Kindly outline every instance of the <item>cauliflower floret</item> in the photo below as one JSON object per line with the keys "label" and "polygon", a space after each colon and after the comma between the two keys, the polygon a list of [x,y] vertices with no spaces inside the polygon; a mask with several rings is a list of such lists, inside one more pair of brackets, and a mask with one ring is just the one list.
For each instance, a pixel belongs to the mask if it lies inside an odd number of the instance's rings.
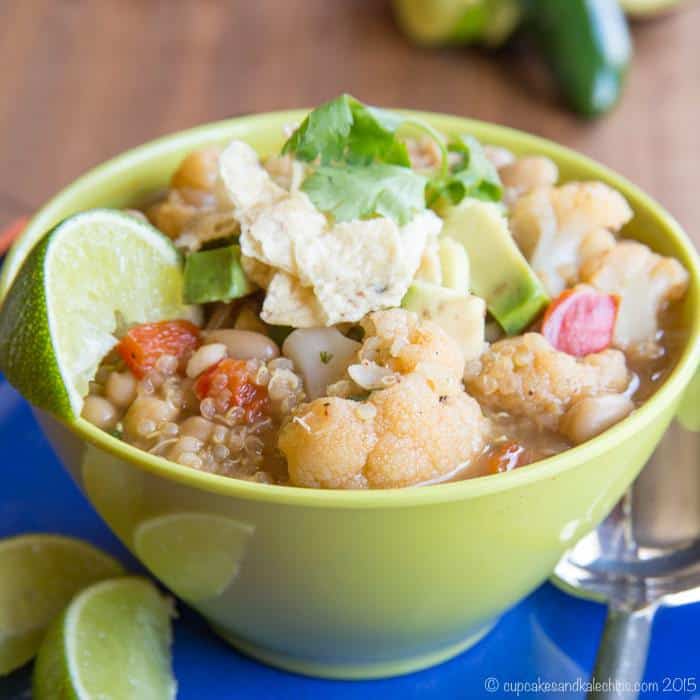
{"label": "cauliflower floret", "polygon": [[368,406],[345,398],[323,397],[301,406],[290,421],[281,429],[278,440],[278,446],[287,459],[290,480],[293,485],[321,488],[364,488],[368,486],[363,470],[369,454],[377,440],[373,421],[364,419],[357,409]]}
{"label": "cauliflower floret", "polygon": [[571,286],[579,280],[579,269],[584,261],[590,257],[611,249],[616,241],[613,232],[617,232],[632,216],[632,211],[623,196],[605,184],[598,182],[574,182],[558,187],[546,187],[538,188],[517,200],[513,207],[511,217],[511,228],[516,241],[533,268],[541,278],[549,294],[556,297],[566,286]]}
{"label": "cauliflower floret", "polygon": [[440,479],[471,460],[483,450],[488,427],[479,405],[473,398],[463,392],[448,396],[440,395],[433,390],[429,381],[417,374],[411,374],[398,384],[386,390],[373,393],[369,402],[377,408],[375,422],[377,441],[368,457],[365,473],[369,486],[376,488],[391,488]]}
{"label": "cauliflower floret", "polygon": [[607,350],[580,358],[555,350],[544,337],[536,332],[523,335],[498,341],[483,355],[477,366],[470,366],[469,373],[465,378],[467,389],[486,407],[494,411],[505,411],[517,416],[530,417],[542,427],[557,431],[561,416],[577,401],[584,397],[623,392],[630,383],[624,355],[619,350]]}
{"label": "cauliflower floret", "polygon": [[463,392],[449,397],[441,396],[433,390],[425,378],[417,374],[410,374],[389,388],[374,392],[366,403],[339,398],[321,398],[299,408],[294,418],[283,427],[279,437],[279,447],[287,459],[291,484],[299,486],[329,488],[385,488],[402,487],[442,478],[471,460],[483,450],[488,424],[476,401]]}
{"label": "cauliflower floret", "polygon": [[651,251],[646,245],[633,241],[622,241],[610,250],[590,259],[582,266],[581,277],[584,281],[605,292],[620,296],[620,306],[615,326],[613,342],[615,346],[624,349],[634,348],[640,355],[653,355],[657,353],[658,314],[670,303],[683,297],[687,289],[689,277],[684,267],[675,259],[661,256]]}
{"label": "cauliflower floret", "polygon": [[518,159],[511,163],[506,164],[499,169],[498,173],[505,188],[505,197],[506,203],[511,204],[524,194],[541,187],[547,187],[555,185],[559,175],[557,166],[551,159],[541,156],[526,156]]}
{"label": "cauliflower floret", "polygon": [[462,390],[464,359],[457,343],[437,325],[429,321],[419,322],[415,314],[400,308],[371,313],[362,323],[366,336],[358,355],[361,363],[348,367],[348,374],[355,384],[372,391],[365,403],[337,397],[319,398],[299,408],[294,417],[280,432],[279,447],[287,459],[291,483],[296,485],[326,488],[385,488],[405,486],[441,478],[470,460],[483,449],[489,426],[477,402]]}
{"label": "cauliflower floret", "polygon": [[[366,336],[358,355],[362,365],[369,368],[377,366],[389,372],[379,372],[380,377],[388,373],[406,374],[416,372],[424,377],[438,394],[450,396],[462,392],[462,377],[464,369],[464,357],[457,342],[437,324],[427,320],[420,321],[415,313],[400,309],[391,309],[370,314],[362,323]],[[378,386],[367,386],[364,388],[381,388]],[[350,369],[351,376],[357,380]]]}

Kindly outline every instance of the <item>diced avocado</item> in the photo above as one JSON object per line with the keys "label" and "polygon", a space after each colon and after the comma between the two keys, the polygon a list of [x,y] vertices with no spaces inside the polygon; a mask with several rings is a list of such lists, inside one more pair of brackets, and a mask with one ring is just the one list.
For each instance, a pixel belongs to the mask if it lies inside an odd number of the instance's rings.
{"label": "diced avocado", "polygon": [[442,286],[464,294],[469,293],[470,274],[469,260],[463,245],[451,238],[442,238],[439,243],[439,254],[442,273]]}
{"label": "diced avocado", "polygon": [[253,291],[254,287],[247,278],[241,266],[240,259],[240,248],[237,244],[214,249],[195,252],[186,257],[184,275],[184,292],[185,302],[189,304],[197,304],[218,301],[227,301],[245,296]]}
{"label": "diced avocado", "polygon": [[421,319],[428,319],[436,323],[459,343],[467,362],[480,356],[484,346],[485,302],[481,298],[429,283],[413,281],[402,301],[402,307],[415,312]]}
{"label": "diced avocado", "polygon": [[468,256],[471,273],[470,287],[473,293],[485,300],[489,311],[508,335],[517,334],[533,322],[550,301],[539,279],[518,248],[511,235],[507,223],[498,206],[475,200],[465,200],[459,205],[448,210],[444,222],[442,236],[451,238],[463,245]]}

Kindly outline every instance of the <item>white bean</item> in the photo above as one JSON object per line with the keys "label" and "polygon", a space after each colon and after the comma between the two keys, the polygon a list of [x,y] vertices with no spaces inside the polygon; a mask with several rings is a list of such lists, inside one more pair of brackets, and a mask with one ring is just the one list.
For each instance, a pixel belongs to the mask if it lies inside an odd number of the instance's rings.
{"label": "white bean", "polygon": [[212,343],[203,345],[192,355],[187,364],[186,373],[188,377],[195,378],[208,369],[226,357],[228,353],[226,344],[220,343]]}
{"label": "white bean", "polygon": [[136,396],[136,378],[128,371],[123,372],[111,372],[105,384],[105,396],[115,405],[121,408],[125,408],[131,404]]}
{"label": "white bean", "polygon": [[560,420],[559,430],[575,444],[579,444],[598,435],[627,416],[634,408],[634,404],[629,398],[622,394],[611,394],[602,396],[584,398],[574,404]]}
{"label": "white bean", "polygon": [[85,398],[82,411],[82,417],[102,429],[108,429],[112,428],[116,425],[118,418],[116,407],[107,399],[96,395],[90,395]]}
{"label": "white bean", "polygon": [[226,346],[230,357],[243,360],[258,359],[265,361],[275,358],[279,356],[279,349],[276,343],[263,334],[250,331],[234,329],[221,329],[206,332],[206,338],[208,343],[221,343]]}

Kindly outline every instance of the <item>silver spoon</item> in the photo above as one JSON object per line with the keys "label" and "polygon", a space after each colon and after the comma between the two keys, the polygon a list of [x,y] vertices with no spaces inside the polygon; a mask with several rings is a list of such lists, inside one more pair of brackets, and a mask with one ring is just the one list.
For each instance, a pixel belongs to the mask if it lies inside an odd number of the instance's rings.
{"label": "silver spoon", "polygon": [[595,684],[587,698],[636,698],[646,662],[654,614],[660,605],[676,605],[700,601],[700,434],[685,430],[675,421],[638,479],[608,517],[594,532],[584,538],[562,558],[555,571],[553,582],[573,595],[608,603],[608,613],[592,677]]}

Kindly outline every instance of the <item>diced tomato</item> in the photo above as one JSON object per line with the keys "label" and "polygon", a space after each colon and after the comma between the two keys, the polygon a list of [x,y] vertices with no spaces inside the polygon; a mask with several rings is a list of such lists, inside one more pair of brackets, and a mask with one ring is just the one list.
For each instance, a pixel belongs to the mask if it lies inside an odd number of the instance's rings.
{"label": "diced tomato", "polygon": [[0,231],[0,255],[3,255],[10,247],[14,241],[22,232],[25,228],[29,220],[29,217],[20,217],[11,222]]}
{"label": "diced tomato", "polygon": [[269,414],[270,402],[266,386],[256,384],[248,368],[246,361],[225,358],[199,376],[194,385],[195,394],[201,400],[205,398],[211,398],[222,404],[220,410],[226,411],[235,406],[242,408],[247,422],[252,423],[265,415]]}
{"label": "diced tomato", "polygon": [[609,348],[612,343],[619,305],[618,296],[602,293],[590,287],[577,287],[564,291],[561,295],[551,302],[545,313],[542,324],[542,333],[555,348],[574,356],[583,356]]}
{"label": "diced tomato", "polygon": [[529,456],[525,447],[516,441],[512,440],[493,448],[487,457],[486,465],[486,473],[493,474],[507,472],[530,462]]}
{"label": "diced tomato", "polygon": [[159,358],[166,354],[177,358],[181,367],[195,349],[199,346],[200,340],[199,328],[190,322],[182,320],[174,320],[143,324],[133,327],[121,340],[117,347],[117,351],[129,368],[137,378],[143,378],[148,372],[154,368]]}

